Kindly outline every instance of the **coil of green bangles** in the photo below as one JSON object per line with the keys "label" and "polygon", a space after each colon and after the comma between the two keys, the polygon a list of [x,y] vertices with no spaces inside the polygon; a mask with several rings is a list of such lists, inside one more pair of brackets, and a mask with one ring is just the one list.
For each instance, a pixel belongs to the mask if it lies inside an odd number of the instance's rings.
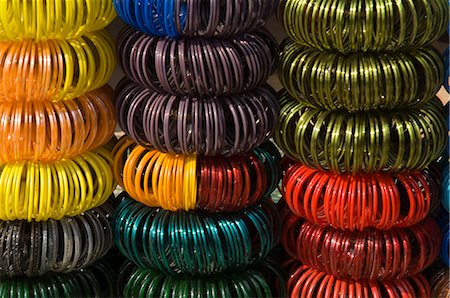
{"label": "coil of green bangles", "polygon": [[356,53],[348,55],[302,47],[289,40],[285,43],[282,51],[279,75],[281,82],[291,95],[309,106],[333,110],[344,109],[352,112],[365,110],[380,109],[409,108],[426,103],[436,94],[441,86],[444,70],[442,59],[439,53],[431,47],[426,47],[406,53]]}
{"label": "coil of green bangles", "polygon": [[157,208],[150,208],[133,200],[124,198],[116,211],[114,222],[114,231],[116,244],[121,253],[140,267],[160,270],[165,273],[212,274],[231,270],[241,270],[265,257],[277,242],[280,234],[280,217],[273,202],[267,199],[251,207],[239,212],[212,215],[196,212],[179,212],[175,213]]}
{"label": "coil of green bangles", "polygon": [[284,92],[281,97],[282,108],[275,136],[276,142],[288,156],[311,167],[335,172],[350,173],[364,172],[369,173],[384,171],[398,172],[403,170],[422,169],[426,167],[440,156],[444,149],[447,135],[447,130],[441,103],[435,98],[421,108],[397,111],[366,112],[350,114],[340,111],[328,111],[307,107]]}
{"label": "coil of green bangles", "polygon": [[290,37],[300,44],[325,50],[326,49],[335,50],[345,53],[359,51],[379,51],[386,50],[390,51],[415,48],[431,43],[444,34],[448,21],[448,5],[447,0],[360,0],[345,1],[331,0],[285,0],[279,2],[278,17]]}

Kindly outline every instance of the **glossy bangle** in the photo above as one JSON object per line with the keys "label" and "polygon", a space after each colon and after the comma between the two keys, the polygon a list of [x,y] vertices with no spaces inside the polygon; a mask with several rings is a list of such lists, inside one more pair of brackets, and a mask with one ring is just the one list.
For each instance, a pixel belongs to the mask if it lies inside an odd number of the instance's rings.
{"label": "glossy bangle", "polygon": [[65,40],[51,40],[36,42],[32,40],[26,40],[18,42],[7,41],[0,43],[0,102],[13,101],[56,101],[76,98],[85,93],[99,88],[107,83],[115,68],[116,60],[114,52],[114,41],[106,31],[97,31],[77,38]]}
{"label": "glossy bangle", "polygon": [[446,0],[413,1],[405,0],[396,1],[392,0],[380,1],[356,1],[351,3],[326,0],[313,1],[303,0],[286,0],[279,3],[278,18],[289,36],[300,44],[324,50],[334,50],[345,53],[360,51],[391,51],[417,48],[433,42],[443,35],[447,27],[448,19],[448,5]]}
{"label": "glossy bangle", "polygon": [[51,220],[40,222],[12,221],[0,221],[0,251],[2,255],[0,262],[0,276],[35,276],[42,275],[50,271],[66,273],[86,267],[106,254],[113,245],[113,234],[111,224],[113,210],[109,203],[74,217],[65,217],[60,220]]}
{"label": "glossy bangle", "polygon": [[87,210],[103,204],[116,187],[111,173],[112,155],[102,147],[92,152],[88,152],[71,159],[64,159],[51,163],[19,161],[14,163],[2,165],[0,169],[0,220],[9,221],[13,220],[42,221],[53,219],[59,220],[65,216],[75,216]]}
{"label": "glossy bangle", "polygon": [[272,14],[275,10],[278,1],[274,0],[261,1],[249,0],[239,1],[239,3],[222,0],[211,2],[172,0],[114,0],[114,5],[118,15],[124,22],[135,27],[139,30],[155,36],[168,36],[172,38],[182,36],[201,36],[205,37],[238,35],[264,26],[265,22]]}
{"label": "glossy bangle", "polygon": [[440,195],[439,184],[439,173],[432,169],[408,173],[387,173],[365,174],[361,173],[354,175],[321,171],[296,163],[287,170],[283,179],[282,190],[283,196],[292,212],[298,216],[302,217],[313,223],[322,227],[332,226],[339,229],[352,230],[363,230],[369,227],[385,230],[395,227],[409,227],[423,220],[433,209]]}
{"label": "glossy bangle", "polygon": [[449,250],[450,242],[450,229],[448,221],[448,216],[447,218],[447,223],[443,228],[442,232],[443,236],[442,244],[440,253],[440,257],[441,259],[447,266],[448,268],[450,265],[450,254]]}
{"label": "glossy bangle", "polygon": [[393,279],[388,281],[370,280],[365,280],[357,281],[350,279],[341,279],[301,264],[290,277],[287,284],[288,290],[290,297],[299,297],[303,298],[312,297],[320,298],[333,297],[349,297],[353,298],[360,297],[387,297],[391,298],[410,297],[425,298],[430,297],[431,290],[429,282],[421,273],[407,278]]}
{"label": "glossy bangle", "polygon": [[432,273],[431,286],[432,291],[430,297],[442,298],[446,298],[449,297],[450,293],[450,289],[448,286],[449,278],[450,278],[448,269],[449,268],[442,265],[437,268],[432,268],[434,269]]}
{"label": "glossy bangle", "polygon": [[302,47],[291,41],[286,41],[283,46],[279,71],[279,77],[283,85],[292,96],[306,105],[331,110],[345,109],[351,112],[378,109],[402,109],[420,106],[432,99],[441,87],[444,70],[441,55],[433,47],[426,47],[407,52],[381,53],[356,53],[348,55]]}
{"label": "glossy bangle", "polygon": [[447,130],[441,102],[436,98],[422,107],[415,109],[396,111],[387,111],[367,113],[363,112],[350,114],[339,111],[326,111],[313,108],[309,108],[293,99],[285,91],[280,98],[282,108],[275,134],[275,141],[289,157],[301,162],[307,166],[329,171],[354,174],[360,172],[374,173],[384,171],[397,172],[424,169],[441,155],[444,149],[447,136]]}
{"label": "glossy bangle", "polygon": [[121,128],[138,143],[143,146],[174,154],[194,154],[210,156],[221,155],[227,156],[245,153],[266,141],[272,136],[280,109],[275,91],[268,85],[261,86],[252,91],[236,95],[206,98],[170,95],[165,93],[156,93],[142,87],[134,82],[124,79],[118,85],[116,89],[115,103],[118,122]]}
{"label": "glossy bangle", "polygon": [[450,182],[449,167],[448,164],[444,171],[442,177],[442,194],[443,194],[442,198],[442,202],[446,210],[450,212]]}
{"label": "glossy bangle", "polygon": [[174,213],[156,208],[150,208],[130,199],[123,199],[116,211],[113,227],[116,245],[122,254],[142,268],[156,269],[169,274],[177,273],[192,274],[213,274],[228,271],[240,271],[264,258],[277,242],[280,229],[280,219],[274,204],[269,200],[263,200],[259,203],[241,212],[221,214],[206,215],[198,212],[178,212]]}
{"label": "glossy bangle", "polygon": [[75,99],[53,103],[51,102],[5,103],[0,105],[0,155],[0,163],[26,160],[46,162],[58,160],[64,158],[71,158],[77,155],[96,148],[104,144],[112,137],[115,130],[115,121],[114,108],[112,102],[112,89],[106,85],[101,88],[83,95]]}
{"label": "glossy bangle", "polygon": [[349,278],[355,280],[386,280],[413,275],[422,271],[433,263],[438,256],[442,238],[438,224],[431,218],[409,228],[395,228],[385,231],[369,228],[363,231],[344,231],[330,227],[323,228],[306,221],[302,223],[301,219],[292,214],[284,218],[282,242],[287,252],[302,263],[321,271],[342,278]]}

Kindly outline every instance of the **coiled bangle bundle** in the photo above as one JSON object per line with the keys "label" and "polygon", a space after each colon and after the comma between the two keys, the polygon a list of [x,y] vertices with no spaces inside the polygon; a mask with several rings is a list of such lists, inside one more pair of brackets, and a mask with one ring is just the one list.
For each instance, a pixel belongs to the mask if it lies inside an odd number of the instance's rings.
{"label": "coiled bangle bundle", "polygon": [[0,42],[0,102],[11,101],[44,101],[48,100],[55,101],[75,98],[89,91],[99,88],[107,83],[115,68],[114,41],[106,31],[97,31],[77,38],[66,40],[51,40],[36,42],[29,40],[18,42]]}
{"label": "coiled bangle bundle", "polygon": [[234,213],[207,215],[196,212],[180,212],[174,213],[156,208],[150,208],[129,199],[124,199],[116,210],[114,222],[115,243],[122,254],[139,266],[145,268],[157,269],[166,273],[205,274],[212,274],[232,270],[238,271],[264,258],[277,242],[280,229],[280,219],[275,206],[270,200],[265,200],[241,212]]}
{"label": "coiled bangle bundle", "polygon": [[25,161],[6,164],[0,167],[0,220],[9,221],[13,220],[44,221],[50,219],[58,220],[66,216],[74,216],[104,203],[115,187],[111,171],[112,158],[111,153],[102,148],[92,152],[88,152],[71,159],[63,159],[54,163],[32,162]]}
{"label": "coiled bangle bundle", "polygon": [[258,1],[253,0],[235,1],[227,1],[223,0],[210,2],[174,0],[114,0],[114,5],[119,17],[127,23],[148,34],[158,36],[168,36],[172,37],[185,36],[201,36],[205,37],[238,35],[251,30],[262,27],[267,19],[271,16],[275,9],[278,1],[274,0]]}
{"label": "coiled bangle bundle", "polygon": [[252,89],[266,81],[275,69],[278,50],[278,45],[274,37],[266,30],[256,31],[232,38],[222,39],[217,38],[211,39],[173,39],[153,37],[145,34],[130,27],[126,27],[118,38],[118,53],[119,61],[126,75],[135,81],[152,90],[159,92],[168,92],[172,94],[211,95],[218,95],[239,93]]}
{"label": "coiled bangle bundle", "polygon": [[434,272],[432,276],[431,285],[432,292],[430,297],[443,298],[448,298],[450,295],[450,289],[448,286],[449,278],[449,274],[448,267],[446,267],[441,264],[438,269],[433,268]]}
{"label": "coiled bangle bundle", "polygon": [[288,169],[283,179],[283,195],[291,211],[298,216],[302,217],[322,227],[332,226],[336,228],[350,230],[363,230],[369,227],[386,230],[395,227],[408,227],[421,221],[429,214],[439,197],[439,174],[430,169],[409,173],[402,173],[394,174],[388,173],[366,174],[361,173],[355,175],[334,173],[316,170],[297,163]]}
{"label": "coiled bangle bundle", "polygon": [[450,213],[450,182],[449,167],[448,164],[444,171],[442,177],[442,194],[443,194],[442,198],[442,202],[447,211],[449,211]]}
{"label": "coiled bangle bundle", "polygon": [[282,83],[292,96],[309,106],[332,110],[345,109],[352,112],[364,110],[381,109],[409,108],[422,105],[432,99],[441,87],[444,70],[441,55],[433,47],[427,47],[405,53],[358,53],[347,55],[330,52],[325,52],[310,48],[305,48],[297,45],[291,41],[287,41],[283,48],[279,72],[279,76]]}
{"label": "coiled bangle bundle", "polygon": [[338,111],[326,111],[308,107],[294,100],[286,92],[282,94],[280,118],[275,133],[275,141],[288,156],[303,163],[308,166],[325,170],[344,173],[372,172],[386,171],[397,172],[403,170],[423,169],[440,156],[444,149],[447,136],[447,130],[440,100],[434,99],[423,107],[409,110],[350,114]]}
{"label": "coiled bangle bundle", "polygon": [[450,245],[450,225],[448,222],[448,216],[447,218],[447,224],[443,227],[442,231],[443,235],[443,239],[440,254],[441,259],[448,267],[450,263],[449,247]]}
{"label": "coiled bangle bundle", "polygon": [[99,30],[107,26],[116,16],[113,5],[110,0],[79,0],[65,1],[61,4],[61,0],[4,0],[0,2],[0,40],[14,40],[31,39],[37,41],[49,39],[65,39],[78,37],[86,33]]}
{"label": "coiled bangle bundle", "polygon": [[280,1],[278,17],[288,35],[300,44],[324,50],[334,50],[345,53],[359,51],[381,51],[386,50],[390,51],[415,48],[431,43],[443,35],[447,27],[448,17],[448,8],[446,0],[422,0],[418,1],[400,0],[372,1],[360,0],[351,2],[322,0],[317,1],[301,0]]}
{"label": "coiled bangle bundle", "polygon": [[301,224],[301,219],[292,214],[284,219],[282,242],[287,252],[304,264],[340,278],[350,278],[355,280],[368,279],[385,280],[413,275],[420,272],[432,264],[439,254],[442,236],[439,227],[435,221],[429,218],[421,223],[406,229],[395,228],[385,231],[370,228],[363,231],[345,231],[332,228],[323,228],[306,221]]}
{"label": "coiled bangle bundle", "polygon": [[246,152],[268,140],[272,136],[280,109],[275,91],[268,85],[262,86],[252,91],[236,95],[225,96],[218,98],[199,98],[187,96],[177,96],[164,93],[154,93],[129,80],[125,79],[117,85],[115,101],[117,117],[120,127],[138,143],[148,148],[154,148],[163,152],[189,154],[193,153],[209,156],[214,156],[220,154],[227,156],[239,154]]}
{"label": "coiled bangle bundle", "polygon": [[49,271],[58,272],[70,272],[87,266],[107,253],[113,244],[113,234],[111,225],[113,208],[107,204],[97,208],[87,211],[83,214],[71,218],[67,217],[60,220],[51,220],[42,222],[10,221],[12,222],[0,221],[0,252],[2,256],[0,260],[0,276],[32,276],[41,275]]}
{"label": "coiled bangle bundle", "polygon": [[429,282],[421,273],[407,278],[395,279],[386,281],[374,280],[365,280],[357,281],[350,279],[341,279],[317,270],[308,266],[302,265],[295,270],[288,281],[287,286],[290,297],[299,297],[303,298],[312,297],[318,298],[339,297],[374,297],[378,298],[385,297],[393,298],[408,297],[418,297],[425,298],[430,297],[431,290]]}
{"label": "coiled bangle bundle", "polygon": [[115,128],[114,108],[112,104],[112,89],[107,86],[85,94],[76,99],[52,103],[52,102],[5,103],[0,105],[0,155],[0,163],[26,160],[47,162],[54,161],[64,158],[70,158],[100,146],[107,142],[113,135]]}
{"label": "coiled bangle bundle", "polygon": [[124,187],[131,197],[144,204],[151,207],[161,207],[168,211],[199,209],[211,212],[237,211],[253,204],[262,198],[271,194],[278,185],[280,174],[277,162],[282,158],[273,143],[266,143],[249,153],[228,158],[218,157],[199,157],[192,155],[174,155],[162,153],[156,150],[149,150],[139,146],[133,148],[133,143],[121,140],[114,149],[113,171],[118,183]]}

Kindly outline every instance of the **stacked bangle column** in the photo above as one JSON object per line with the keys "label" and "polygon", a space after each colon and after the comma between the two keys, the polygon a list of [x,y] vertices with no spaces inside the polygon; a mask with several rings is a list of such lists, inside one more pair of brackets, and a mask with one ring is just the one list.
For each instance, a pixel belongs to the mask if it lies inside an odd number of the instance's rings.
{"label": "stacked bangle column", "polygon": [[429,165],[443,153],[447,134],[441,102],[434,97],[441,85],[444,70],[440,54],[429,45],[444,33],[448,19],[448,8],[445,0],[417,1],[369,1],[287,0],[280,3],[279,18],[290,38],[283,43],[279,72],[280,79],[286,89],[281,96],[281,113],[274,139],[292,161],[286,160],[287,166],[283,180],[283,196],[290,210],[285,212],[282,241],[287,252],[303,264],[293,269],[288,284],[290,297],[430,297],[430,283],[419,273],[430,265],[439,254],[441,236],[437,223],[427,216],[439,203],[439,170]]}
{"label": "stacked bangle column", "polygon": [[[0,0],[0,221],[0,289],[2,297],[11,296],[41,295],[46,296],[87,295],[92,288],[75,279],[78,274],[61,276],[48,271],[67,273],[86,267],[104,255],[113,245],[111,224],[113,208],[108,204],[102,205],[111,195],[115,187],[111,169],[112,161],[111,149],[102,147],[112,136],[115,128],[114,111],[112,101],[113,90],[106,85],[115,67],[113,39],[102,29],[114,19],[115,13],[112,3],[108,0],[65,1],[61,0],[40,1],[18,0]],[[78,283],[78,287],[68,288],[64,283]],[[59,280],[60,285],[50,285]]]}
{"label": "stacked bangle column", "polygon": [[199,297],[272,296],[283,290],[282,281],[272,287],[271,281],[282,277],[276,267],[264,260],[279,238],[280,220],[277,210],[269,196],[279,183],[279,154],[275,146],[268,141],[275,128],[279,107],[275,92],[265,82],[276,66],[278,46],[271,34],[261,27],[275,9],[276,1],[242,1],[238,4],[230,1],[157,1],[115,0],[115,6],[119,16],[130,25],[119,35],[117,49],[120,63],[127,77],[117,85],[115,101],[118,122],[126,135],[115,147],[114,172],[117,181],[124,189],[122,201],[115,215],[115,241],[120,251],[133,263],[125,264],[119,284],[120,295],[129,296],[189,295]]}

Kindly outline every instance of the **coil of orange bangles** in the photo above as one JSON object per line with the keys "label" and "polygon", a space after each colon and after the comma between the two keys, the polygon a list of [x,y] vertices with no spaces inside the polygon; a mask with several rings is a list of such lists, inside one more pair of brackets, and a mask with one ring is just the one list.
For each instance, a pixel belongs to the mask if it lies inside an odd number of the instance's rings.
{"label": "coil of orange bangles", "polygon": [[77,38],[65,40],[52,40],[37,42],[26,40],[18,42],[0,42],[0,103],[8,101],[42,101],[47,100],[56,101],[76,98],[86,92],[99,88],[107,83],[115,68],[116,60],[114,52],[114,42],[111,36],[105,31],[97,31]]}
{"label": "coil of orange bangles", "polygon": [[420,272],[432,264],[439,254],[441,240],[442,238],[438,224],[431,218],[409,228],[393,228],[386,231],[370,228],[363,231],[347,231],[331,228],[323,228],[301,219],[292,214],[284,216],[282,243],[287,252],[302,263],[309,266],[340,278],[350,278],[354,280],[369,279],[385,280],[413,275]]}
{"label": "coil of orange bangles", "polygon": [[283,180],[282,194],[291,211],[298,216],[302,217],[322,227],[332,226],[336,228],[352,230],[363,230],[368,227],[372,227],[385,230],[394,227],[407,227],[422,221],[439,203],[439,174],[435,169],[431,168],[410,173],[386,173],[368,174],[360,173],[355,175],[341,174],[313,169],[299,163],[295,163],[287,170]]}
{"label": "coil of orange bangles", "polygon": [[112,137],[115,127],[114,108],[112,104],[112,88],[107,85],[101,88],[87,93],[73,100],[54,102],[5,103],[0,105],[0,140],[0,163],[25,160],[46,162],[72,157],[103,145]]}
{"label": "coil of orange bangles", "polygon": [[0,167],[0,220],[7,221],[17,220],[40,221],[51,219],[59,220],[65,216],[75,216],[85,211],[96,207],[104,203],[114,190],[115,184],[111,172],[112,157],[110,151],[100,148],[92,152],[88,152],[71,159],[63,159],[54,163],[32,162],[25,161],[6,164]]}

